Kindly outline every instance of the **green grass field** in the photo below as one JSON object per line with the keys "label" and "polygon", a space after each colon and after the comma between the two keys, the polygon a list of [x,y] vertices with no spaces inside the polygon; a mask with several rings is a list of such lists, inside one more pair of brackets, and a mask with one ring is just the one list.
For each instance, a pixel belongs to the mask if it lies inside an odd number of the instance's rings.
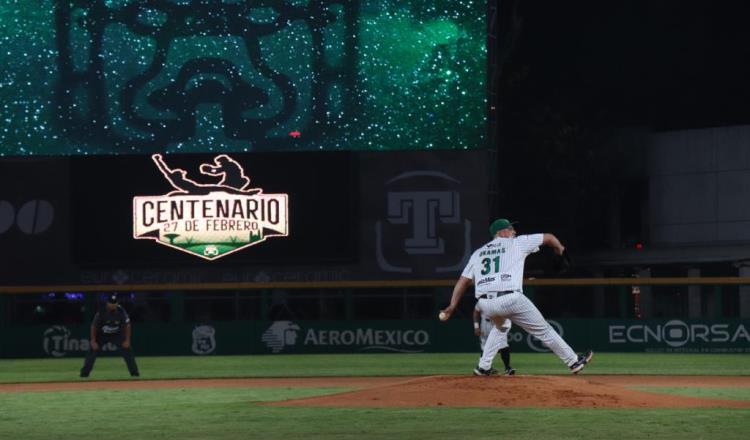
{"label": "green grass field", "polygon": [[[143,379],[259,377],[382,376],[416,376],[454,374],[470,374],[478,359],[478,353],[431,353],[405,354],[390,353],[384,354],[286,355],[183,357],[142,357],[137,359]],[[750,354],[696,354],[596,353],[593,363],[583,371],[590,374],[677,375],[750,375]],[[0,359],[0,383],[66,381],[79,380],[78,372],[83,362],[83,358],[63,358],[59,359]],[[542,353],[514,353],[511,361],[520,374],[549,375],[568,375],[567,369],[554,355]],[[108,380],[129,379],[123,360],[110,355],[99,358],[89,380]]]}
{"label": "green grass field", "polygon": [[[314,438],[434,438],[573,439],[746,439],[750,430],[750,409],[546,409],[498,408],[436,408],[418,409],[266,407],[260,403],[345,391],[337,388],[279,388],[159,389],[0,393],[0,439],[75,439],[84,438],[181,440],[185,439]],[[179,378],[255,377],[381,376],[416,376],[450,374],[469,374],[478,356],[473,354],[396,354],[197,357],[146,357],[138,359],[143,380]],[[750,355],[615,354],[598,352],[583,374],[731,375],[750,375]],[[81,381],[76,375],[83,359],[0,360],[0,383],[67,381]],[[565,367],[551,354],[519,354],[513,355],[513,364],[521,374],[567,374]],[[722,399],[750,400],[750,388],[638,388],[643,390]],[[89,380],[131,380],[121,358],[100,358]]]}

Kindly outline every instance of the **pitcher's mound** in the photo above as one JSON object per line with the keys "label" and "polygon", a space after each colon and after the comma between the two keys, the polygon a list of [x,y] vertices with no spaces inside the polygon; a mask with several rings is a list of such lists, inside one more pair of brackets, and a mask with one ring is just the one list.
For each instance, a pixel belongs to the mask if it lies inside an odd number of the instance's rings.
{"label": "pitcher's mound", "polygon": [[[750,407],[750,401],[741,401],[695,398],[633,390],[628,386],[691,386],[680,383],[680,378],[646,376],[607,376],[516,376],[479,377],[459,376],[435,376],[410,379],[403,382],[332,395],[276,402],[270,404],[276,406],[380,407],[562,407],[585,408],[653,408],[714,407]],[[721,383],[712,386],[750,386],[750,378],[721,378]],[[700,377],[700,386],[711,386],[711,377]],[[698,385],[694,380],[692,386]]]}

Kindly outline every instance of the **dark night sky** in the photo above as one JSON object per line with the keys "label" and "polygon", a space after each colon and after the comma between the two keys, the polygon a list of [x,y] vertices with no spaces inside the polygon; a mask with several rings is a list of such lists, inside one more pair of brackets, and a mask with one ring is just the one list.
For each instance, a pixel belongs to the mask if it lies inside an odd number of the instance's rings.
{"label": "dark night sky", "polygon": [[697,1],[553,2],[523,1],[518,11],[523,20],[519,43],[511,60],[511,71],[525,68],[529,72],[520,94],[536,99],[581,105],[586,113],[605,112],[620,125],[644,124],[656,129],[692,128],[750,122],[750,112],[746,111],[750,90],[750,4],[740,1]]}
{"label": "dark night sky", "polygon": [[[643,203],[649,190],[643,171],[628,169],[642,167],[644,150],[637,145],[611,146],[623,127],[638,127],[645,132],[697,128],[750,123],[750,1],[639,1],[616,2],[588,1],[575,2],[519,1],[517,12],[522,24],[512,53],[502,65],[499,94],[499,204],[493,209],[496,215],[521,219],[527,232],[542,230],[559,233],[561,237],[582,249],[616,248],[608,232],[613,214],[622,217],[624,246],[647,235],[637,227]],[[612,210],[612,199],[619,199],[620,213]]]}

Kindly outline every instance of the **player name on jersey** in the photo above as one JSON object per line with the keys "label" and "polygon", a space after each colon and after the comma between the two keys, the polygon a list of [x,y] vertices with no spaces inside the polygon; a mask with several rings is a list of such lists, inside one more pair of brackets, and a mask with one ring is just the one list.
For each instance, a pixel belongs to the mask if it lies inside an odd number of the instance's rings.
{"label": "player name on jersey", "polygon": [[486,250],[482,250],[479,254],[480,258],[482,256],[489,256],[493,255],[502,254],[506,252],[506,250],[503,246],[503,248],[497,248]]}

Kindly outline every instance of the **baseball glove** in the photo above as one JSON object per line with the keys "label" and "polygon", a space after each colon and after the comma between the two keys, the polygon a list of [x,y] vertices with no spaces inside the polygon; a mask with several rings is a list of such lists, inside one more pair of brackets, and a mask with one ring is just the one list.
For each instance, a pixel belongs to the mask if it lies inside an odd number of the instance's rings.
{"label": "baseball glove", "polygon": [[566,273],[570,269],[572,265],[572,261],[566,248],[558,258],[557,267],[557,273],[558,275]]}

